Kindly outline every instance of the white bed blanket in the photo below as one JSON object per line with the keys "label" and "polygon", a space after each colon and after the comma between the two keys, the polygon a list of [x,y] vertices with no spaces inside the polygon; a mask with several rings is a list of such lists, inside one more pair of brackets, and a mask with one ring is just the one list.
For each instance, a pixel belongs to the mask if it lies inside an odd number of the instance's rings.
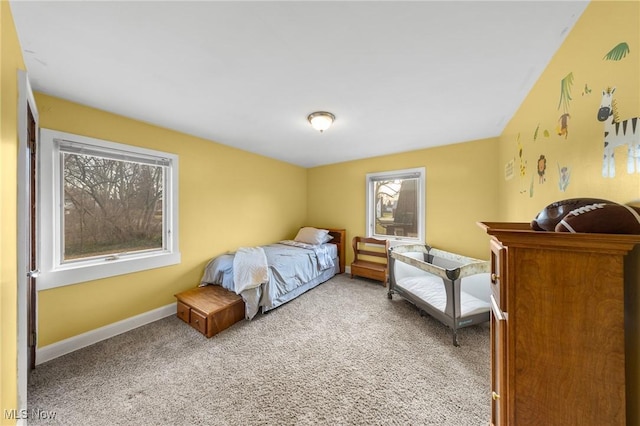
{"label": "white bed blanket", "polygon": [[233,262],[233,276],[235,288],[234,290],[236,294],[240,294],[244,290],[255,288],[268,281],[269,275],[267,260],[263,247],[244,247],[237,250]]}

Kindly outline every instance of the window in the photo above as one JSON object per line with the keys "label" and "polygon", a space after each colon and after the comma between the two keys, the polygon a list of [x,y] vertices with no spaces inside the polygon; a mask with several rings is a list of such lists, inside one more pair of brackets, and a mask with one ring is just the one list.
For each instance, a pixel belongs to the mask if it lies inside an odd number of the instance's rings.
{"label": "window", "polygon": [[39,236],[42,274],[38,281],[39,289],[44,289],[180,263],[177,227],[177,193],[178,159],[176,155],[65,133],[42,129],[40,156],[40,193]]}
{"label": "window", "polygon": [[424,199],[425,195],[425,168],[420,168],[367,174],[366,178],[367,184],[367,232],[369,237],[411,240],[418,242],[425,241],[424,229],[425,205]]}

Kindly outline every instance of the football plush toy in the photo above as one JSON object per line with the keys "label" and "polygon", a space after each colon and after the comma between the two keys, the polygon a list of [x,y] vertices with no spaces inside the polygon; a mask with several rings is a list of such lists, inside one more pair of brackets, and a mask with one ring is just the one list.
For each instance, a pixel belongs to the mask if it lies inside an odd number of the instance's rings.
{"label": "football plush toy", "polygon": [[616,204],[610,201],[596,198],[575,198],[558,201],[548,205],[543,210],[539,212],[535,219],[531,223],[531,229],[538,231],[554,231],[559,222],[569,213],[573,210],[589,205],[597,203]]}
{"label": "football plush toy", "polygon": [[587,233],[630,234],[640,234],[640,208],[609,202],[602,202],[582,206],[571,211],[555,226],[555,232]]}

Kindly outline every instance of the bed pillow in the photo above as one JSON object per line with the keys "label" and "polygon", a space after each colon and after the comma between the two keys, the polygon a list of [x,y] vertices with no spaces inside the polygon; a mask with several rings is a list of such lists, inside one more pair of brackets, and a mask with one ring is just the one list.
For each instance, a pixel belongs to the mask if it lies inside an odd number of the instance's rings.
{"label": "bed pillow", "polygon": [[324,240],[323,243],[326,243],[330,241],[334,238],[332,235],[328,234],[324,236]]}
{"label": "bed pillow", "polygon": [[332,236],[328,235],[329,231],[322,229],[318,229],[311,227],[302,227],[298,232],[294,240],[300,242],[308,244],[317,245],[325,243],[331,240]]}

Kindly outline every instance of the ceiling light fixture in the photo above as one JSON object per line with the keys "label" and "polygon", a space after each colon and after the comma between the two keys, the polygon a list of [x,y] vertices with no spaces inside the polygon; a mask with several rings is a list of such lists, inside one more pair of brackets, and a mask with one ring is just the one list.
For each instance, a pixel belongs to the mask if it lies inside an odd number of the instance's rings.
{"label": "ceiling light fixture", "polygon": [[322,133],[330,127],[333,123],[335,119],[334,115],[328,112],[318,111],[319,112],[314,112],[310,114],[307,118],[312,127]]}

